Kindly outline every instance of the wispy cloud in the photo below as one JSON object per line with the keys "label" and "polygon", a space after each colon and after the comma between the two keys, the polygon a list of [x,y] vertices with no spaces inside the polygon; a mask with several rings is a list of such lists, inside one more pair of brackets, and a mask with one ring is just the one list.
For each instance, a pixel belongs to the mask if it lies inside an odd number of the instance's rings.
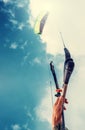
{"label": "wispy cloud", "polygon": [[41,59],[37,57],[36,57],[33,59],[29,61],[28,60],[30,56],[30,53],[29,52],[24,56],[22,64],[23,65],[27,62],[32,65],[36,65],[35,64],[41,65]]}
{"label": "wispy cloud", "polygon": [[23,8],[28,5],[28,0],[23,1],[23,0],[19,1],[16,1],[16,7],[21,8]]}
{"label": "wispy cloud", "polygon": [[41,60],[37,57],[35,57],[33,62],[37,64],[41,64]]}
{"label": "wispy cloud", "polygon": [[23,29],[25,26],[25,24],[23,23],[19,23],[18,25],[18,29],[20,30],[24,30]]}
{"label": "wispy cloud", "polygon": [[12,128],[12,130],[21,130],[21,128],[19,124],[15,124],[11,126]]}
{"label": "wispy cloud", "polygon": [[17,25],[18,23],[19,22],[15,19],[11,19],[9,20],[12,24]]}
{"label": "wispy cloud", "polygon": [[17,49],[18,46],[16,42],[15,42],[11,44],[9,48],[12,49]]}
{"label": "wispy cloud", "polygon": [[1,0],[6,4],[10,4],[10,3],[15,5],[16,7],[21,8],[25,7],[28,3],[28,0],[22,1],[24,0],[19,0],[21,1],[17,0],[16,1],[10,0]]}
{"label": "wispy cloud", "polygon": [[[27,65],[28,62],[27,61],[30,55],[29,51],[23,58],[22,61],[21,65],[23,66],[26,62]],[[31,62],[30,60],[29,64]],[[22,47],[21,49],[23,49]]]}
{"label": "wispy cloud", "polygon": [[8,12],[11,16],[11,17],[15,18],[15,12],[14,14],[13,10],[9,9]]}
{"label": "wispy cloud", "polygon": [[24,127],[23,128],[26,130],[32,130],[27,126],[29,126],[28,122],[22,126]]}
{"label": "wispy cloud", "polygon": [[[22,129],[27,130],[31,130],[29,127],[29,123],[27,121],[26,123],[21,125],[19,124],[15,124],[11,125],[12,130],[24,130]],[[7,130],[8,130],[8,129],[7,128]]]}
{"label": "wispy cloud", "polygon": [[24,48],[28,45],[28,41],[25,41],[21,46],[20,48],[22,49],[26,49]]}
{"label": "wispy cloud", "polygon": [[30,54],[29,51],[24,57],[24,61],[26,61]]}
{"label": "wispy cloud", "polygon": [[[17,21],[19,20],[15,17],[16,13],[17,12],[13,9],[15,8],[8,8],[10,9],[2,8],[1,6],[1,11],[6,12],[4,13],[8,14],[9,18],[8,16],[9,20],[9,22],[13,23],[12,24],[11,30],[12,28],[12,30],[16,28],[16,29],[23,30],[24,27],[28,25],[27,24],[23,22]],[[3,1],[5,4],[9,4],[16,8],[23,8],[24,10],[28,10],[28,6],[27,8],[24,7],[28,5],[28,0],[24,1],[22,0],[20,1],[16,0],[18,1],[7,0],[3,0]],[[7,25],[7,24],[6,23],[6,25]]]}
{"label": "wispy cloud", "polygon": [[28,110],[27,115],[31,120],[35,120],[34,119],[31,113],[30,113]]}
{"label": "wispy cloud", "polygon": [[12,0],[2,0],[6,5],[8,3]]}
{"label": "wispy cloud", "polygon": [[19,8],[23,8],[24,6],[24,4],[20,2],[18,2],[17,7]]}
{"label": "wispy cloud", "polygon": [[[12,29],[14,27],[17,29],[21,30],[21,32],[26,25],[24,24],[26,23],[22,23],[17,20],[16,19],[11,17],[9,20],[13,25]],[[10,15],[15,15],[11,12],[12,14]]]}

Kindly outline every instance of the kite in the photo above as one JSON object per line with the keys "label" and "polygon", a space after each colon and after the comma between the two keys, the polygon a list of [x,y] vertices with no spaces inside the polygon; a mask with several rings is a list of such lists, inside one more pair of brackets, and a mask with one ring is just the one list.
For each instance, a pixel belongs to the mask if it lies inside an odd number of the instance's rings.
{"label": "kite", "polygon": [[42,13],[38,16],[34,26],[34,32],[37,34],[42,34],[44,27],[45,24],[49,14],[48,12],[46,13]]}

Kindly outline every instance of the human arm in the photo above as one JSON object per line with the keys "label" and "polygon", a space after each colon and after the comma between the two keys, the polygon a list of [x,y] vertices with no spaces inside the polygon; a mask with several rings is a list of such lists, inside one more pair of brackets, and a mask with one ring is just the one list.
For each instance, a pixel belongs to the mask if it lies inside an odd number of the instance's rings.
{"label": "human arm", "polygon": [[59,128],[59,123],[60,125],[60,130],[61,130],[62,124],[62,112],[63,108],[66,109],[64,106],[64,102],[67,103],[68,103],[67,99],[66,99],[62,96],[60,96],[60,98],[59,96],[55,102],[54,106],[53,107],[52,120],[52,130],[58,130]]}
{"label": "human arm", "polygon": [[57,130],[58,128],[58,124],[61,124],[62,120],[62,111],[63,107],[62,107],[64,102],[64,98],[65,97],[61,96],[59,97],[58,97],[53,107],[52,121],[52,126],[53,130]]}

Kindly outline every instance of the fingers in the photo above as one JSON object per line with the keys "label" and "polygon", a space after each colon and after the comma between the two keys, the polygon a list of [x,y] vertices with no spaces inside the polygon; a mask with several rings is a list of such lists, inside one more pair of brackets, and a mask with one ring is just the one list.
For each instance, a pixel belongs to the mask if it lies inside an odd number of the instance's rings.
{"label": "fingers", "polygon": [[[58,97],[54,105],[55,107],[57,105],[60,99],[60,97]],[[58,93],[61,93],[62,91],[62,89],[56,89],[57,94]]]}
{"label": "fingers", "polygon": [[[54,105],[54,109],[56,110],[57,109],[63,108],[62,107],[64,103],[68,104],[68,103],[67,99],[62,96],[61,96],[59,97],[58,97]],[[57,89],[56,91],[59,93],[63,92],[62,91],[62,89]],[[66,110],[65,105],[63,109]]]}
{"label": "fingers", "polygon": [[[58,93],[61,93],[62,91],[62,89],[56,89],[57,94]],[[64,102],[68,104],[68,102],[66,98],[65,98]],[[56,101],[56,103],[57,103],[57,102]]]}
{"label": "fingers", "polygon": [[[66,99],[63,101],[67,104],[68,104],[68,100]],[[66,108],[67,107],[63,106],[63,109],[66,110]]]}
{"label": "fingers", "polygon": [[67,107],[63,106],[63,109],[66,110],[66,108]]}
{"label": "fingers", "polygon": [[66,110],[66,108],[63,104],[65,103],[68,104],[67,98],[66,100],[63,96],[59,96],[61,97],[58,97],[54,105],[54,110],[57,111],[55,110],[59,111],[62,107],[63,105],[63,109]]}
{"label": "fingers", "polygon": [[68,100],[65,98],[64,102],[67,104],[68,104]]}

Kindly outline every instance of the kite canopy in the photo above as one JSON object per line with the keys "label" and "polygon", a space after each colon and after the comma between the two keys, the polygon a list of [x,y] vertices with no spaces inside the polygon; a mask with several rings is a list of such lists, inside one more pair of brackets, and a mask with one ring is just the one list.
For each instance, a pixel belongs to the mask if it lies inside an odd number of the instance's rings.
{"label": "kite canopy", "polygon": [[44,27],[45,24],[48,16],[50,14],[47,12],[48,13],[44,12],[46,13],[42,13],[38,16],[34,26],[34,30],[36,34],[42,34]]}

